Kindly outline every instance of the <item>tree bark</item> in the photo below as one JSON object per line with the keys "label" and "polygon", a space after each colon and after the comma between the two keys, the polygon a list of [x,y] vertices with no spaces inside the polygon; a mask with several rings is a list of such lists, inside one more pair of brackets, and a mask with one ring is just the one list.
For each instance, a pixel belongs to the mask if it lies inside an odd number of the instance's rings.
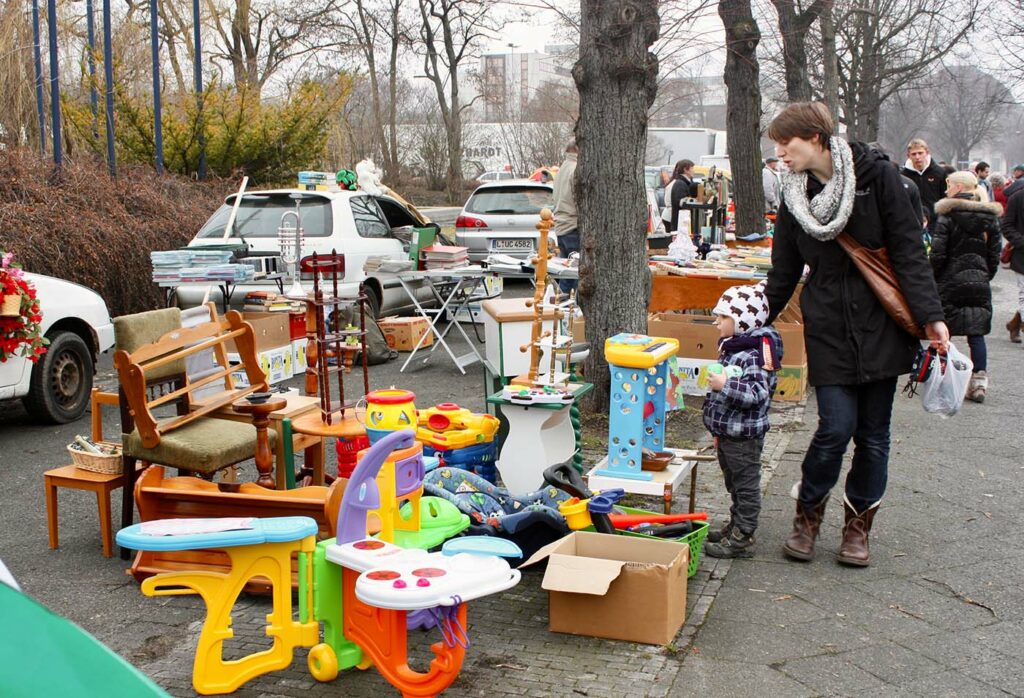
{"label": "tree bark", "polygon": [[778,13],[778,25],[781,33],[787,96],[790,102],[804,102],[812,100],[812,89],[808,72],[806,44],[808,32],[811,26],[821,12],[826,0],[817,0],[804,11],[798,13],[795,0],[771,0]]}
{"label": "tree bark", "polygon": [[761,172],[760,143],[761,97],[759,83],[759,65],[755,54],[761,33],[752,14],[750,0],[721,0],[717,9],[725,27],[727,55],[724,76],[727,89],[727,125],[728,147],[735,190],[734,195],[737,234],[763,233],[765,229],[764,218],[765,203]]}
{"label": "tree bark", "polygon": [[823,82],[823,98],[830,111],[835,124],[839,125],[839,82],[836,41],[833,10],[834,0],[827,0],[819,18],[822,44],[822,54],[823,66],[822,70]]}
{"label": "tree bark", "polygon": [[644,333],[651,281],[645,249],[648,212],[643,170],[647,139],[648,111],[656,96],[658,60],[649,50],[657,38],[660,26],[657,0],[626,0],[614,3],[601,0],[581,0],[580,54],[572,72],[580,97],[580,113],[575,130],[579,152],[575,188],[582,253],[579,288],[580,305],[586,318],[586,335],[592,349],[585,365],[585,375],[595,386],[587,405],[597,413],[608,410],[609,374],[603,351],[605,339],[620,332]]}

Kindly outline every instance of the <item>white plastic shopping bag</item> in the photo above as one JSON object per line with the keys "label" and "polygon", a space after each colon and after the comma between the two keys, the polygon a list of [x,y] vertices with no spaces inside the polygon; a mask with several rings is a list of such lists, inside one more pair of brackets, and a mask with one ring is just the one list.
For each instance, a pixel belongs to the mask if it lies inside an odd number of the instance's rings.
{"label": "white plastic shopping bag", "polygon": [[969,358],[957,350],[950,341],[946,355],[937,357],[927,378],[921,385],[919,389],[925,411],[939,414],[946,417],[955,415],[961,408],[973,370],[973,364]]}

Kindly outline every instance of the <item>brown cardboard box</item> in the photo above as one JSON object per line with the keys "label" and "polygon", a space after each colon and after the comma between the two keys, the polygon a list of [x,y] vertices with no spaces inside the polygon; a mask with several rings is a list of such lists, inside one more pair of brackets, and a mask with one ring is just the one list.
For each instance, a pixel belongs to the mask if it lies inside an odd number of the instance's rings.
{"label": "brown cardboard box", "polygon": [[719,355],[718,347],[719,331],[714,324],[714,316],[671,313],[654,313],[648,316],[648,335],[656,337],[664,337],[676,339],[680,344],[677,356],[687,358],[717,360]]}
{"label": "brown cardboard box", "polygon": [[[415,348],[421,337],[429,332],[429,322],[423,317],[396,317],[392,316],[379,320],[378,324],[389,347],[398,351],[411,351]],[[432,334],[428,334],[421,347],[431,346],[433,339]]]}
{"label": "brown cardboard box", "polygon": [[800,401],[806,396],[808,384],[808,369],[806,363],[799,366],[789,366],[784,364],[778,373],[778,380],[774,399],[784,401]]}
{"label": "brown cardboard box", "polygon": [[[243,314],[243,319],[253,326],[255,345],[255,351],[260,352],[291,345],[291,335],[289,325],[289,313],[281,312],[247,312]],[[238,353],[233,341],[228,341],[226,351]]]}
{"label": "brown cardboard box", "polygon": [[547,558],[548,562],[542,585],[549,593],[549,627],[551,631],[662,645],[674,640],[685,619],[689,547],[674,542],[586,532],[576,532],[541,549],[521,566],[528,566]]}
{"label": "brown cardboard box", "polygon": [[[690,359],[708,359],[717,360],[719,355],[718,348],[719,330],[714,326],[714,316],[673,313],[651,313],[648,318],[648,335],[674,338],[680,342],[678,357]],[[802,324],[778,322],[774,324],[783,341],[783,366],[797,367],[804,366],[807,362]]]}

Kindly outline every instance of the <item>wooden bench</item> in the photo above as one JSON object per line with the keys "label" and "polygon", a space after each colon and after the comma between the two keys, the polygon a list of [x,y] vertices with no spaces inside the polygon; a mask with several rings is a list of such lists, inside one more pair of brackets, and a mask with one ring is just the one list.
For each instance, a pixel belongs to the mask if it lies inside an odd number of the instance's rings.
{"label": "wooden bench", "polygon": [[[289,490],[271,490],[252,483],[235,484],[215,483],[189,476],[165,478],[163,467],[151,466],[140,475],[135,486],[135,497],[142,522],[164,519],[189,518],[302,516],[310,517],[318,522],[320,539],[334,537],[337,513],[347,480],[339,479],[330,487],[313,486]],[[224,552],[213,549],[192,551],[138,551],[128,573],[140,581],[157,573],[173,571],[226,571],[230,569],[230,560]],[[249,590],[267,590],[257,585]]]}

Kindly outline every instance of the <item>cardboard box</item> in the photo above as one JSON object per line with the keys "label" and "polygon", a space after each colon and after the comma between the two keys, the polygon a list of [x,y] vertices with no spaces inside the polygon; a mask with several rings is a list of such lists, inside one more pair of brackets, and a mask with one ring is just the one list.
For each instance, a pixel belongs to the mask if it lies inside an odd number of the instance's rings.
{"label": "cardboard box", "polygon": [[305,371],[307,367],[306,351],[308,343],[308,338],[294,339],[291,344],[292,352],[292,368],[293,376],[301,373]]}
{"label": "cardboard box", "polygon": [[[284,346],[257,352],[257,362],[267,377],[268,384],[274,384],[286,380],[294,375],[293,368],[292,344]],[[231,374],[236,387],[249,387],[248,377],[241,367]],[[228,353],[227,357],[229,364],[241,364],[241,356],[237,353]]]}
{"label": "cardboard box", "polygon": [[548,563],[541,587],[549,591],[549,627],[551,631],[662,645],[674,640],[685,619],[689,547],[674,542],[586,532],[576,532],[541,549],[521,566],[525,567],[547,559]]}
{"label": "cardboard box", "polygon": [[778,381],[774,399],[782,401],[798,401],[804,399],[807,393],[808,382],[807,378],[808,372],[807,364],[800,366],[783,366],[778,373]]}
{"label": "cardboard box", "polygon": [[718,349],[719,331],[714,324],[714,316],[671,313],[654,313],[648,316],[648,335],[656,337],[665,337],[679,340],[680,346],[677,356],[693,359],[706,359],[717,360],[719,355]]}
{"label": "cardboard box", "polygon": [[[672,313],[651,313],[648,318],[648,335],[673,338],[680,342],[679,357],[691,359],[717,359],[719,355],[718,349],[719,331],[714,325],[714,316]],[[783,366],[801,367],[807,363],[803,329],[803,324],[777,322],[773,325],[779,333],[783,343]]]}
{"label": "cardboard box", "polygon": [[429,329],[429,322],[423,317],[388,317],[377,321],[379,326],[389,347],[398,351],[412,351],[416,346],[422,336],[426,334],[428,335],[421,347],[430,346],[433,342],[433,336]]}
{"label": "cardboard box", "polygon": [[[289,323],[289,313],[283,312],[247,312],[243,314],[243,319],[253,326],[255,349],[259,352],[291,344],[291,333]],[[237,348],[232,340],[226,343],[227,351],[237,353]]]}

